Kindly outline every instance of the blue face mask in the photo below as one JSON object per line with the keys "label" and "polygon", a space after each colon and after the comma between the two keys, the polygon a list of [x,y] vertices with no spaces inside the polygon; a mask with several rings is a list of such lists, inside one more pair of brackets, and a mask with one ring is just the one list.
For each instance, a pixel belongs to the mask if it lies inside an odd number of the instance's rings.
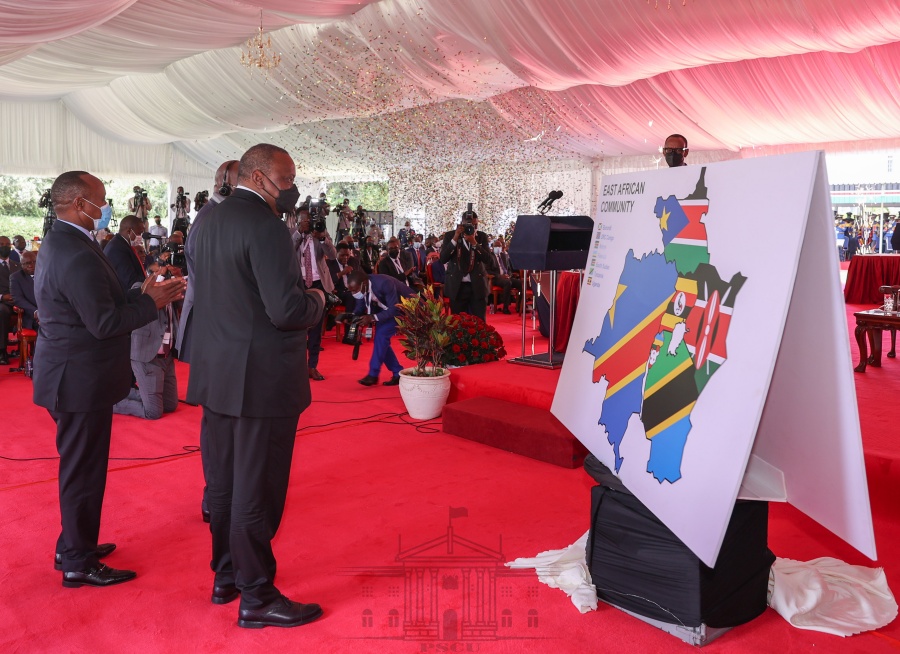
{"label": "blue face mask", "polygon": [[86,202],[101,210],[101,217],[98,219],[92,219],[94,226],[94,231],[96,231],[107,228],[110,222],[112,213],[111,206],[107,203],[102,206],[102,207],[95,204],[84,198]]}

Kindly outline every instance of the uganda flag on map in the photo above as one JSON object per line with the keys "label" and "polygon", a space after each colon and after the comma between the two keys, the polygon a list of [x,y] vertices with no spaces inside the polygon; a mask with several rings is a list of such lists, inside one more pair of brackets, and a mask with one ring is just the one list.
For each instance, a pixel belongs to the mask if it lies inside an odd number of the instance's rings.
{"label": "uganda flag on map", "polygon": [[680,200],[673,196],[657,199],[655,213],[660,222],[666,260],[675,263],[679,274],[684,275],[693,272],[700,263],[709,263],[709,255],[706,228],[702,221],[708,210],[709,204],[704,180],[706,168],[704,167],[693,193],[686,198]]}

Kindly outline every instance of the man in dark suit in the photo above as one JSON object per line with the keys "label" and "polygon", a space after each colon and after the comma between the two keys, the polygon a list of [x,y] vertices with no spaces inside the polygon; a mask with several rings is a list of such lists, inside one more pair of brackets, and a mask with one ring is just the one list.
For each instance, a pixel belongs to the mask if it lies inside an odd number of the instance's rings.
{"label": "man in dark suit", "polygon": [[294,602],[283,596],[275,586],[276,563],[271,543],[283,515],[298,419],[311,400],[306,358],[307,329],[319,322],[324,308],[324,295],[320,289],[306,289],[288,229],[279,217],[294,208],[300,195],[294,184],[295,166],[289,154],[276,146],[262,144],[251,147],[240,160],[237,189],[216,207],[196,233],[190,282],[195,287],[191,327],[204,337],[191,342],[191,366],[187,402],[202,405],[207,420],[209,453],[208,492],[212,537],[213,603],[224,604],[240,597],[239,626],[251,628],[270,626],[293,627],[311,622],[323,614],[319,605]]}
{"label": "man in dark suit", "polygon": [[414,286],[420,282],[415,273],[415,266],[411,255],[406,251],[402,250],[398,237],[392,237],[388,242],[387,256],[383,258],[378,262],[377,269],[377,274],[390,276],[410,287]]}
{"label": "man in dark suit", "polygon": [[148,279],[144,286],[125,294],[114,270],[89,232],[109,212],[103,182],[86,172],[74,171],[58,176],[50,191],[57,219],[44,241],[34,283],[41,328],[35,353],[33,395],[35,404],[46,408],[57,425],[56,441],[60,459],[59,481],[62,530],[56,546],[56,564],[63,572],[63,587],[108,586],[135,578],[133,571],[111,569],[98,561],[116,547],[112,544],[98,545],[102,502],[106,484],[113,405],[127,395],[131,382],[129,352],[131,331],[157,318],[157,309],[182,296],[184,285],[179,279],[160,283]]}
{"label": "man in dark suit", "polygon": [[23,327],[27,329],[38,330],[39,316],[34,290],[34,277],[37,255],[37,251],[25,251],[21,256],[21,269],[10,276],[10,291],[15,305],[23,310]]}
{"label": "man in dark suit", "polygon": [[[502,239],[498,239],[494,242],[491,254],[491,262],[490,271],[493,276],[491,280],[491,285],[502,289],[498,303],[503,305],[503,314],[511,314],[509,306],[510,305],[512,289],[514,282],[511,272],[508,255],[503,249]],[[499,309],[499,306],[494,308],[495,311]],[[518,281],[518,276],[514,279]]]}
{"label": "man in dark suit", "polygon": [[124,216],[120,222],[118,234],[107,244],[103,251],[115,270],[123,289],[127,291],[137,284],[142,284],[146,277],[144,266],[142,258],[135,249],[138,245],[143,246],[144,222],[134,215]]}
{"label": "man in dark suit", "polygon": [[[444,234],[440,255],[440,262],[446,266],[446,276],[443,293],[450,301],[453,314],[464,312],[485,319],[487,290],[486,267],[491,265],[490,251],[487,236],[484,232],[477,231],[478,218],[474,211],[463,213],[461,222],[455,231],[449,231]],[[466,226],[470,226],[471,235],[466,233]]]}
{"label": "man in dark suit", "polygon": [[377,384],[380,370],[383,364],[392,374],[391,379],[382,384],[386,386],[399,385],[399,373],[403,368],[390,345],[391,338],[396,334],[397,326],[395,319],[398,314],[397,305],[402,297],[413,297],[417,292],[395,278],[385,275],[368,275],[362,271],[355,271],[348,277],[348,287],[356,300],[356,304],[353,313],[364,316],[360,328],[376,323],[373,353],[370,361],[368,374],[357,382],[369,387]]}
{"label": "man in dark suit", "polygon": [[11,259],[21,264],[21,260],[22,256],[26,250],[26,242],[23,236],[19,235],[15,235],[12,240],[12,244],[13,248],[10,254]]}
{"label": "man in dark suit", "polygon": [[356,270],[360,270],[358,261],[350,253],[350,248],[347,243],[341,242],[336,245],[337,256],[335,260],[328,260],[327,264],[330,270],[335,294],[341,299],[346,311],[352,311],[356,304],[356,300],[352,296],[347,285],[347,280],[350,274]]}
{"label": "man in dark suit", "polygon": [[13,323],[13,298],[10,291],[10,276],[19,270],[19,264],[11,259],[12,248],[10,239],[5,236],[0,236],[0,365],[8,365],[9,361],[7,352],[8,344],[8,334]]}
{"label": "man in dark suit", "polygon": [[[239,161],[229,160],[222,163],[217,170],[214,179],[214,191],[209,201],[196,213],[191,230],[184,244],[184,250],[188,279],[188,283],[177,329],[176,344],[177,359],[190,364],[190,351],[192,328],[192,310],[194,298],[194,286],[192,282],[196,240],[202,226],[213,212],[214,208],[230,196],[237,184]],[[202,467],[205,482],[201,504],[201,515],[204,522],[211,522],[208,506],[208,488],[206,484],[209,466],[208,443],[208,429],[205,414],[202,414],[200,424],[199,441]]]}
{"label": "man in dark suit", "polygon": [[423,236],[420,234],[416,234],[411,245],[406,251],[413,263],[414,269],[414,274],[421,279],[426,278],[426,252],[423,241]]}

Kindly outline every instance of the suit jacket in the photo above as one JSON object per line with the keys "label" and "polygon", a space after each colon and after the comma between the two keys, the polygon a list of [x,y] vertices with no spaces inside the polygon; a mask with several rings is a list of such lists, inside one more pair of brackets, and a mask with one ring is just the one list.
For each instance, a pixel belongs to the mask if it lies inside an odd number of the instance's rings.
{"label": "suit jacket", "polygon": [[405,252],[409,255],[410,259],[415,267],[415,271],[418,276],[424,277],[426,263],[426,252],[424,246],[417,250],[414,246],[406,249]]}
{"label": "suit jacket", "polygon": [[37,325],[34,320],[34,313],[38,311],[34,288],[34,279],[23,270],[18,270],[10,276],[10,292],[13,297],[13,303],[24,311],[23,318],[23,326],[27,329],[37,330]]}
{"label": "suit jacket", "polygon": [[[397,270],[393,261],[389,256],[385,256],[378,264],[376,274],[390,276],[405,284],[415,281],[415,273],[408,276]],[[398,257],[400,265],[404,271],[414,267],[413,259],[408,252],[401,250]]]}
{"label": "suit jacket", "polygon": [[9,258],[12,261],[14,261],[19,264],[21,263],[21,256],[17,250],[13,247],[11,250]]}
{"label": "suit jacket", "polygon": [[361,250],[360,257],[360,264],[363,271],[370,275],[376,273],[379,260],[379,250],[373,247],[370,251],[368,248]]}
{"label": "suit jacket", "polygon": [[[375,301],[381,307],[376,307],[373,301],[371,306],[373,315],[378,323],[385,323],[396,326],[394,319],[400,313],[396,306],[402,297],[411,297],[418,294],[415,290],[411,289],[402,282],[391,276],[377,274],[369,276],[370,289]],[[366,311],[366,298],[358,299],[354,311],[355,315],[364,315]]]}
{"label": "suit jacket", "polygon": [[194,299],[194,286],[191,279],[194,262],[196,239],[202,225],[213,212],[215,207],[220,203],[212,196],[209,201],[198,211],[194,219],[192,227],[185,241],[185,258],[187,266],[187,272],[188,282],[183,301],[177,332],[176,348],[179,359],[185,362],[190,362],[190,351],[192,319],[192,310]]}
{"label": "suit jacket", "polygon": [[[341,269],[341,265],[337,260],[329,259],[327,263],[331,277],[335,293],[344,293],[349,291],[346,285],[346,276],[339,275]],[[355,270],[359,270],[359,265],[354,266],[353,258],[349,258],[347,266]],[[347,307],[348,311],[351,307]]]}
{"label": "suit jacket", "polygon": [[123,291],[116,272],[97,244],[72,225],[57,219],[44,241],[36,267],[35,292],[41,323],[35,355],[34,403],[51,410],[65,412],[89,412],[108,408],[128,395],[132,379],[129,355],[131,331],[157,318],[157,309],[152,299],[138,290]]}
{"label": "suit jacket", "polygon": [[18,271],[20,267],[18,262],[13,261],[11,255],[7,262],[7,266],[0,265],[0,295],[11,293],[10,286],[10,279],[11,275]]}
{"label": "suit jacket", "polygon": [[[157,355],[162,345],[167,323],[167,309],[158,310],[158,318],[135,330],[131,333],[131,345],[130,356],[131,360],[147,363],[153,360]],[[172,308],[172,337],[177,336],[177,316]]]}
{"label": "suit jacket", "polygon": [[444,287],[444,295],[449,298],[455,298],[465,275],[470,274],[473,296],[483,300],[487,295],[486,268],[492,265],[490,248],[489,248],[487,236],[484,232],[476,231],[475,263],[471,273],[462,272],[457,264],[457,248],[466,248],[460,241],[454,247],[452,240],[455,234],[455,230],[444,233],[440,256],[441,263],[445,265],[446,273]]}
{"label": "suit jacket", "polygon": [[[315,254],[316,266],[322,284],[325,291],[331,293],[334,289],[326,259],[336,259],[336,250],[330,236],[326,234],[324,242],[310,236],[307,237],[312,239]],[[301,259],[304,246],[302,236],[298,230],[291,230],[291,236],[294,247],[297,253],[298,263],[302,271]]]}
{"label": "suit jacket", "polygon": [[121,234],[117,234],[106,246],[103,250],[104,255],[108,258],[116,273],[124,290],[132,289],[135,283],[142,283],[145,279],[145,272],[137,255],[131,245]]}
{"label": "suit jacket", "polygon": [[218,413],[233,416],[258,417],[290,417],[298,415],[311,402],[306,351],[307,329],[318,323],[324,308],[322,300],[306,292],[288,228],[271,210],[262,198],[249,190],[238,188],[215,208],[213,217],[196,230],[191,283],[195,285],[191,328],[203,337],[192,341],[188,402],[202,405]]}

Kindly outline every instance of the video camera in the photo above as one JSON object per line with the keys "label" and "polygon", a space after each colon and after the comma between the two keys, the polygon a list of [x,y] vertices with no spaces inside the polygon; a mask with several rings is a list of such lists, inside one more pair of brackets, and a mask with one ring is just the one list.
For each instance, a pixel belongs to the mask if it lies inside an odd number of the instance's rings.
{"label": "video camera", "polygon": [[475,213],[473,210],[473,203],[467,203],[467,210],[463,213],[462,220],[464,228],[464,233],[467,235],[472,235],[476,233],[476,228],[472,221],[475,220]]}
{"label": "video camera", "polygon": [[[160,249],[160,256],[165,252],[171,253],[168,262],[157,256],[157,262],[163,264],[172,265],[182,269],[182,271],[186,273],[186,258],[184,252],[184,244],[168,243]],[[143,235],[146,239],[147,234]]]}
{"label": "video camera", "polygon": [[46,189],[40,197],[39,202],[39,208],[52,208],[51,189]]}
{"label": "video camera", "polygon": [[53,224],[57,217],[54,208],[51,197],[51,189],[47,188],[39,199],[39,207],[46,209],[43,226],[43,236],[45,237],[52,227]]}
{"label": "video camera", "polygon": [[364,316],[347,312],[342,313],[335,317],[335,322],[337,322],[345,324],[345,331],[341,343],[353,346],[352,358],[354,361],[358,359],[360,349],[365,331],[361,324],[361,322]]}

